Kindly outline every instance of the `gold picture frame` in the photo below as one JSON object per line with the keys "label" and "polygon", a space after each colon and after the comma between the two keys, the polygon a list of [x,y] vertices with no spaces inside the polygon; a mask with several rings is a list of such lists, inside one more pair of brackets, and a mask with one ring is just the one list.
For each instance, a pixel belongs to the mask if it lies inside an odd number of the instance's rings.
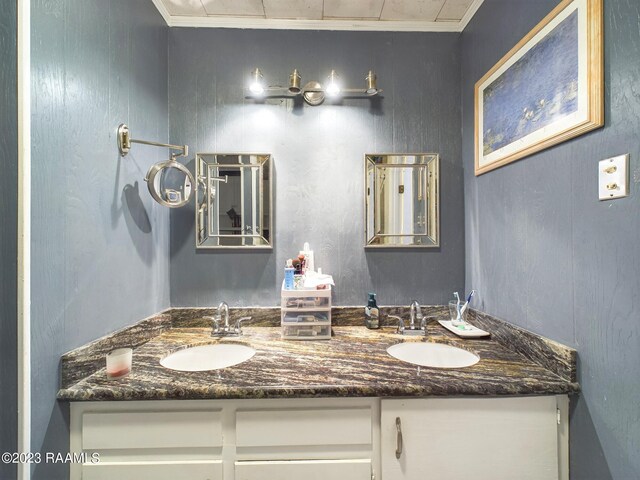
{"label": "gold picture frame", "polygon": [[603,0],[564,0],[552,11],[475,84],[474,100],[475,108],[475,176],[480,175],[604,125],[603,30]]}

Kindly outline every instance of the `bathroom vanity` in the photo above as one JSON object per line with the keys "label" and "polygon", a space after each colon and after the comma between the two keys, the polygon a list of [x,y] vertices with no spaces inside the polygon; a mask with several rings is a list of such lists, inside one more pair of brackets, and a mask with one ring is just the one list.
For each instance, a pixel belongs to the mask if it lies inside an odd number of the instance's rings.
{"label": "bathroom vanity", "polygon": [[[473,311],[472,321],[493,333],[491,340],[459,340],[438,324],[430,324],[428,337],[403,337],[390,328],[374,331],[349,324],[349,315],[336,314],[331,341],[293,342],[280,339],[280,329],[270,326],[249,327],[241,338],[211,339],[209,326],[202,321],[202,313],[173,310],[63,356],[63,385],[58,398],[71,401],[70,452],[87,452],[86,462],[72,465],[71,479],[137,479],[284,480],[337,478],[342,480],[457,479],[568,479],[568,395],[579,391],[575,379],[575,351],[520,330],[510,336],[510,328]],[[257,353],[247,361],[227,369],[201,372],[179,372],[160,367],[159,360],[181,347],[215,343],[249,344]],[[385,349],[400,342],[440,342],[466,349],[481,357],[477,364],[460,369],[439,369],[420,367],[392,358]],[[117,381],[107,380],[102,367],[103,352],[123,344],[134,345],[141,334],[134,352],[132,373]],[[256,315],[256,324],[278,321],[278,317],[266,312]],[[92,464],[92,453],[99,453],[100,461]],[[503,345],[510,338],[513,349]]]}
{"label": "bathroom vanity", "polygon": [[89,480],[153,478],[157,480],[198,479],[272,480],[325,479],[355,480],[432,478],[437,479],[568,479],[567,395],[505,398],[440,398],[408,399],[354,398],[144,401],[140,402],[74,402],[71,406],[71,431],[70,452],[100,453],[100,463],[73,464],[71,478]]}

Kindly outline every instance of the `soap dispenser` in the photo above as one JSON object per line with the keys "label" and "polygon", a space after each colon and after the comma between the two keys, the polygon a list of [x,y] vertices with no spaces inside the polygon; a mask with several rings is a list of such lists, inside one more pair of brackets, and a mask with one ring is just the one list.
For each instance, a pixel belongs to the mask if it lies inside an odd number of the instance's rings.
{"label": "soap dispenser", "polygon": [[303,250],[300,251],[300,255],[303,255],[305,259],[305,273],[308,271],[315,272],[314,256],[314,252],[311,250],[308,242],[305,242],[303,246]]}
{"label": "soap dispenser", "polygon": [[380,327],[379,309],[376,302],[376,293],[368,293],[368,303],[365,309],[365,326],[370,329],[379,329]]}

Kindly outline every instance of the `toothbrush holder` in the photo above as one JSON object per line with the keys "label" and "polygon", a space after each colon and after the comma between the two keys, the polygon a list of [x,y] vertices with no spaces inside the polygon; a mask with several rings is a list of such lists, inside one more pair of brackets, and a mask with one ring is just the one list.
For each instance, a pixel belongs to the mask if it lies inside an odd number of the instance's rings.
{"label": "toothbrush holder", "polygon": [[453,325],[458,325],[466,323],[467,317],[468,308],[461,312],[464,303],[460,303],[459,305],[457,301],[449,301],[449,308],[450,318]]}

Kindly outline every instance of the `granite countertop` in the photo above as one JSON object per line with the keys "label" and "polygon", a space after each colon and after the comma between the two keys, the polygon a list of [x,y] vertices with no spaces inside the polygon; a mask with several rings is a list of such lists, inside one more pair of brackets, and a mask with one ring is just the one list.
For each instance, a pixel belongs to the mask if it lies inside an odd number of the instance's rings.
{"label": "granite countertop", "polygon": [[[488,395],[532,395],[569,394],[580,391],[575,379],[575,351],[549,341],[527,340],[524,344],[544,352],[536,358],[537,352],[519,352],[504,345],[499,331],[489,339],[459,339],[435,322],[429,325],[427,337],[399,336],[391,326],[373,331],[360,326],[334,326],[332,340],[300,341],[281,340],[280,328],[267,326],[245,327],[243,337],[215,339],[210,336],[210,329],[197,322],[177,322],[164,319],[164,328],[137,328],[137,334],[129,332],[128,343],[134,346],[132,373],[117,380],[107,380],[104,366],[104,352],[118,346],[110,336],[63,356],[63,380],[58,399],[74,401],[313,397],[390,397]],[[159,364],[160,359],[181,348],[211,343],[239,343],[252,346],[257,352],[250,360],[235,366],[219,370],[200,372],[183,372],[166,369]],[[420,367],[397,360],[386,353],[386,348],[399,342],[443,342],[471,351],[481,358],[474,366],[455,369],[443,369]],[[142,332],[151,337],[132,341],[132,337]],[[482,328],[487,326],[479,314],[475,323]],[[561,367],[553,366],[558,360],[554,355],[560,356]]]}

